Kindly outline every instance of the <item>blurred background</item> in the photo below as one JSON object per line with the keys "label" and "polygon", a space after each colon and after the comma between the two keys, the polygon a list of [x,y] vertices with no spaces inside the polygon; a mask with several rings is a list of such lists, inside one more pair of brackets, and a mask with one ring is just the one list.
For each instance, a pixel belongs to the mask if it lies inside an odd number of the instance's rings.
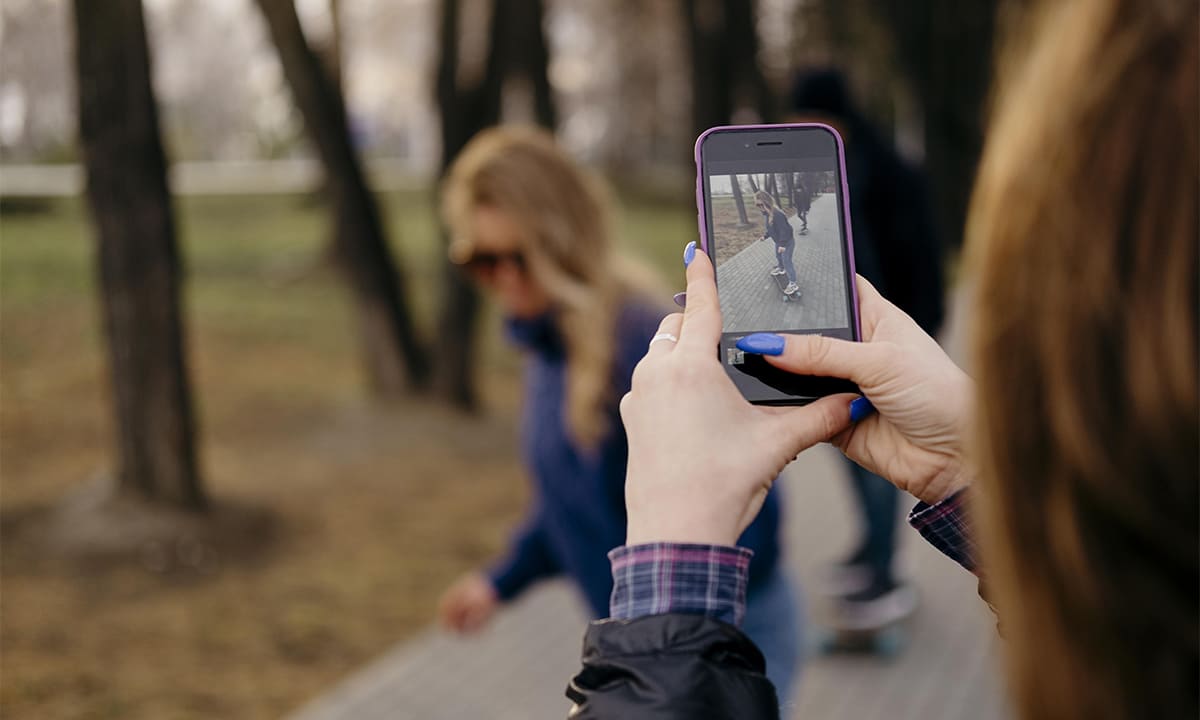
{"label": "blurred background", "polygon": [[[982,142],[994,49],[1022,3],[872,0],[0,0],[0,713],[6,717],[140,718],[279,717],[306,706],[310,717],[384,717],[467,717],[466,695],[488,691],[492,718],[565,715],[562,687],[576,668],[582,615],[562,588],[524,602],[482,640],[452,641],[428,629],[439,592],[456,576],[499,553],[529,494],[516,446],[521,357],[503,342],[496,316],[448,262],[435,207],[441,173],[475,133],[499,122],[550,127],[570,153],[610,179],[623,247],[681,286],[680,249],[696,235],[691,143],[703,127],[785,119],[792,77],[809,66],[839,66],[867,115],[908,161],[925,167],[939,236],[951,261],[959,248],[968,193]],[[992,626],[973,604],[974,584],[947,561],[932,556],[922,592],[972,605],[959,624],[944,632],[946,615],[917,626],[901,660],[816,660],[799,697],[842,699],[813,709],[809,716],[894,717],[897,702],[851,703],[862,687],[958,681],[965,703],[997,707],[990,675]],[[832,477],[845,471],[821,450],[795,473],[815,478],[790,500],[794,564],[804,573],[837,553],[825,540],[853,518]],[[905,539],[906,562],[919,578],[927,556]]]}

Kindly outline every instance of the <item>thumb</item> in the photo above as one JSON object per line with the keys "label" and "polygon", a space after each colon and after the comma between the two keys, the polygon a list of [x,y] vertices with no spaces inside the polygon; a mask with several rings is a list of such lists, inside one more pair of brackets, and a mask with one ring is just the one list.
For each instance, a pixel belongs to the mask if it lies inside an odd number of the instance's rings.
{"label": "thumb", "polygon": [[850,411],[850,403],[858,396],[845,393],[822,398],[805,406],[783,410],[776,415],[774,420],[776,435],[783,439],[790,458],[815,445],[829,440],[845,430],[851,424]]}

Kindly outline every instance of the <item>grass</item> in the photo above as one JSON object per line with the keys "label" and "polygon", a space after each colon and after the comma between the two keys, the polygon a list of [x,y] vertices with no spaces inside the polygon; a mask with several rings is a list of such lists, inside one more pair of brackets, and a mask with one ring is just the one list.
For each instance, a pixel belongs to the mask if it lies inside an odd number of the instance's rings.
{"label": "grass", "polygon": [[[177,205],[187,272],[185,303],[189,357],[199,421],[202,472],[214,498],[271,510],[275,530],[262,547],[226,550],[198,568],[137,562],[82,566],[47,556],[23,529],[113,464],[110,402],[92,261],[92,243],[83,206],[74,200],[54,201],[46,212],[0,214],[0,700],[3,717],[141,718],[278,717],[430,621],[437,594],[459,573],[486,561],[500,550],[527,497],[526,483],[514,442],[520,359],[501,342],[492,316],[481,345],[481,384],[488,411],[468,418],[420,397],[382,406],[365,396],[348,301],[341,281],[317,262],[328,230],[323,210],[299,196],[187,198]],[[397,256],[402,258],[415,314],[424,333],[432,332],[440,257],[429,193],[396,193],[381,197]],[[630,199],[621,214],[622,242],[680,284],[680,249],[695,233],[691,207]]]}

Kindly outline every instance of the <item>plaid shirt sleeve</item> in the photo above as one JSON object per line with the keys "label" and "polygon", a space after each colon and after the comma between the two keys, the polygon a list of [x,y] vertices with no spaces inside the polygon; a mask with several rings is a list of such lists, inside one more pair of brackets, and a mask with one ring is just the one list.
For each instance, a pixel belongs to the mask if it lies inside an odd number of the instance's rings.
{"label": "plaid shirt sleeve", "polygon": [[651,543],[617,548],[609,553],[614,582],[610,603],[610,616],[617,619],[630,619],[650,615],[673,613],[700,614],[739,626],[745,613],[749,564],[754,552],[744,548],[697,544]]}
{"label": "plaid shirt sleeve", "polygon": [[973,573],[977,574],[976,559],[977,555],[966,506],[967,502],[966,490],[961,490],[933,505],[922,502],[918,502],[908,515],[908,522],[920,535],[941,552]]}

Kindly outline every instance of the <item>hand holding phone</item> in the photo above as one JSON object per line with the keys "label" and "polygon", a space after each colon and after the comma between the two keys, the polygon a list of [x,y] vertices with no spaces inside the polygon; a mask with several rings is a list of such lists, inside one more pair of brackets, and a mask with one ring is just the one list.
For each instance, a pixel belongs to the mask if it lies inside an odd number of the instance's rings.
{"label": "hand holding phone", "polygon": [[[705,132],[696,140],[697,198],[702,246],[714,264],[723,324],[718,353],[727,373],[746,399],[758,404],[794,405],[839,392],[855,392],[854,384],[845,380],[787,374],[756,356],[736,350],[737,339],[756,332],[816,334],[849,340],[860,340],[853,253],[842,141],[834,129],[824,124],[716,127]],[[808,204],[803,216],[796,204],[797,187]],[[796,240],[802,233],[806,238],[802,247]],[[755,240],[772,240],[770,246]]]}
{"label": "hand holding phone", "polygon": [[660,324],[659,333],[669,338],[652,343],[633,375],[631,392],[622,399],[620,409],[629,444],[625,492],[628,515],[626,544],[669,542],[733,545],[758,512],[773,481],[797,454],[842,432],[850,424],[851,395],[823,398],[803,408],[768,408],[747,404],[711,353],[722,332],[713,267],[704,253],[696,253],[687,270],[688,303],[684,313],[669,314]]}

